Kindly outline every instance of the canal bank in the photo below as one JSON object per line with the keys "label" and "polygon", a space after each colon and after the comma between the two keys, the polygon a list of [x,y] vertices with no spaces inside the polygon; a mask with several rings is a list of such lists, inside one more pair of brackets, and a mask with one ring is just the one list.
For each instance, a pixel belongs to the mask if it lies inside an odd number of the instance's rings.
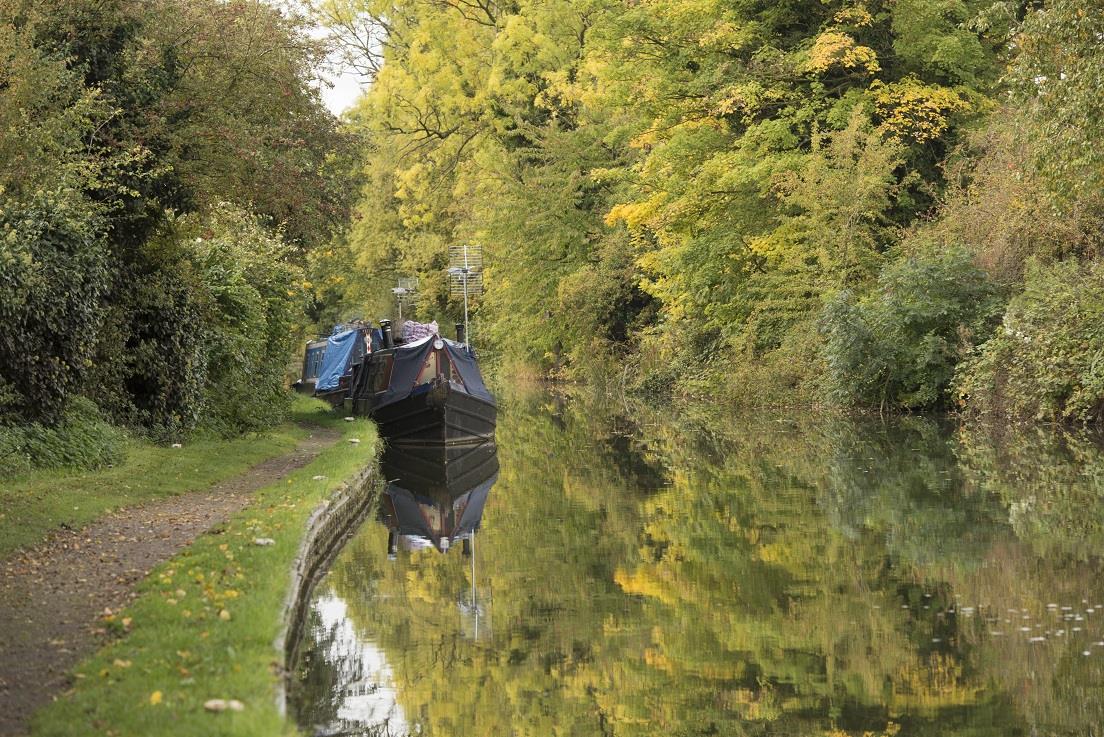
{"label": "canal bank", "polygon": [[[368,421],[345,422],[329,413],[318,413],[311,419],[339,438],[309,463],[255,493],[249,505],[203,535],[179,555],[158,566],[137,586],[135,602],[121,611],[102,612],[102,628],[117,638],[75,668],[68,691],[33,717],[32,734],[60,735],[87,734],[130,735],[165,734],[278,734],[285,731],[278,698],[284,659],[277,645],[297,596],[289,591],[309,590],[311,568],[324,562],[327,550],[344,531],[332,521],[353,508],[349,502],[357,497],[365,507],[372,484],[376,442],[375,427]],[[305,534],[317,544],[304,545]]]}

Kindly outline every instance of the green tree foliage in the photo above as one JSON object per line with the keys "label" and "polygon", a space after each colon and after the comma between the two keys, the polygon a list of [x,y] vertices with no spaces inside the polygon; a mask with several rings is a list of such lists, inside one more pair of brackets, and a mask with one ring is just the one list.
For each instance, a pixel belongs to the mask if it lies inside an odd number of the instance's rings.
{"label": "green tree foliage", "polygon": [[427,311],[454,310],[440,274],[448,244],[483,243],[488,255],[487,294],[478,307],[477,332],[507,358],[538,364],[543,370],[581,376],[604,356],[637,355],[645,372],[674,367],[684,390],[698,379],[703,357],[725,373],[802,360],[785,383],[800,383],[817,372],[812,327],[824,302],[840,289],[867,291],[901,232],[934,204],[945,182],[941,164],[965,128],[987,112],[1001,68],[997,55],[1014,19],[981,1],[862,3],[795,0],[779,3],[656,0],[628,5],[599,0],[475,4],[338,0],[321,4],[323,17],[353,43],[374,84],[355,114],[372,141],[362,154],[372,182],[364,191],[348,242],[373,287],[381,291],[398,272],[421,275]]}
{"label": "green tree foliage", "polygon": [[163,435],[176,435],[202,423],[224,434],[259,428],[282,414],[284,374],[305,287],[299,265],[345,221],[352,178],[344,165],[352,138],[320,104],[316,76],[326,48],[310,38],[305,19],[256,0],[184,2],[180,0],[82,2],[1,0],[0,9],[0,225],[2,229],[0,319],[0,411],[7,421],[57,423],[71,397],[82,392],[95,398],[115,420]]}
{"label": "green tree foliage", "polygon": [[195,233],[188,256],[189,266],[203,288],[204,325],[206,350],[203,408],[204,423],[222,433],[232,434],[261,429],[285,418],[290,399],[283,387],[287,361],[294,345],[294,327],[301,316],[304,285],[301,270],[290,260],[291,248],[276,234],[270,233],[256,217],[226,205],[218,207],[210,216],[180,223],[180,233],[188,240]]}
{"label": "green tree foliage", "polygon": [[1054,190],[1067,197],[1079,198],[1093,195],[1104,179],[1104,157],[1098,144],[1104,132],[1104,105],[1099,92],[1104,83],[1104,53],[1100,41],[1104,28],[1104,9],[1097,5],[1067,0],[1051,0],[1028,15],[1015,41],[1022,48],[1011,69],[1018,97],[1027,105],[1036,124],[1040,150],[1039,159],[1050,174]]}
{"label": "green tree foliage", "polygon": [[1010,69],[1014,108],[999,111],[978,138],[977,153],[957,173],[964,184],[950,195],[943,217],[931,230],[968,245],[986,269],[1016,292],[1005,312],[1002,329],[963,367],[956,385],[960,403],[974,414],[1003,415],[1026,419],[1088,421],[1100,418],[1101,389],[1095,375],[1100,343],[1094,323],[1098,309],[1094,301],[1104,219],[1104,205],[1099,186],[1102,161],[1097,150],[1098,127],[1101,11],[1095,7],[1055,0],[1030,11],[1014,40],[1018,50]]}
{"label": "green tree foliage", "polygon": [[1074,262],[1061,262],[1048,267],[1035,265],[1028,270],[1023,293],[1013,298],[1004,315],[1002,326],[962,371],[957,387],[960,398],[976,412],[1006,414],[1021,418],[1055,421],[1059,420],[1094,421],[1101,419],[1104,408],[1104,327],[1104,302],[1100,299],[1104,267],[1099,262],[1084,267]]}
{"label": "green tree foliage", "polygon": [[898,259],[880,273],[877,287],[857,303],[849,291],[840,292],[825,308],[823,322],[829,387],[846,403],[910,409],[948,403],[947,390],[960,359],[988,336],[1000,306],[985,273],[974,264],[968,252],[956,249]]}
{"label": "green tree foliage", "polygon": [[97,399],[117,416],[168,437],[202,425],[223,435],[259,429],[283,417],[287,406],[284,377],[294,338],[294,327],[302,315],[304,283],[301,270],[291,259],[291,248],[252,215],[224,203],[205,215],[196,214],[171,221],[148,243],[147,250],[158,255],[155,269],[135,280],[140,286],[128,291],[125,300],[112,307],[130,316],[128,333],[114,335],[110,339],[129,348],[118,360],[100,362],[96,377]]}
{"label": "green tree foliage", "polygon": [[943,248],[957,243],[967,248],[992,279],[1007,289],[1017,290],[1022,283],[1025,267],[1031,259],[1046,263],[1067,259],[1095,259],[1101,252],[1101,214],[1098,195],[1061,200],[1051,189],[1050,181],[1036,164],[1043,139],[1034,121],[1022,111],[1006,106],[994,112],[983,129],[974,132],[948,165],[950,184],[938,219],[922,225],[915,234],[918,240],[938,243]]}
{"label": "green tree foliage", "polygon": [[82,190],[90,175],[95,173],[95,160],[87,155],[85,140],[105,111],[96,91],[81,88],[76,76],[60,58],[36,47],[31,30],[5,23],[0,19],[0,321],[0,419],[20,418],[49,424],[60,420],[68,395],[79,389],[88,370],[101,314],[101,300],[109,280],[100,212]]}
{"label": "green tree foliage", "polygon": [[0,335],[0,415],[53,424],[62,416],[68,396],[80,390],[93,356],[99,321],[103,318],[101,300],[108,283],[106,248],[87,201],[71,189],[49,192],[39,190],[32,198],[22,201],[7,200],[0,205],[0,321],[5,328]]}

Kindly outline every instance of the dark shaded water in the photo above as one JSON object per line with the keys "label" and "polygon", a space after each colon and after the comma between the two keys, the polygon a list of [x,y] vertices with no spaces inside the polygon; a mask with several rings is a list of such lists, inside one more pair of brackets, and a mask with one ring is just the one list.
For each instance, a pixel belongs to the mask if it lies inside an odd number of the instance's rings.
{"label": "dark shaded water", "polygon": [[870,423],[763,417],[750,420],[692,412],[681,417],[537,394],[507,397],[498,430],[499,477],[487,500],[473,555],[406,544],[389,560],[387,526],[368,522],[318,588],[291,706],[304,730],[320,734],[407,735],[825,735],[1092,735],[1104,724],[1104,546],[1104,453],[1093,439],[1044,431],[1004,434],[960,430],[920,418]]}

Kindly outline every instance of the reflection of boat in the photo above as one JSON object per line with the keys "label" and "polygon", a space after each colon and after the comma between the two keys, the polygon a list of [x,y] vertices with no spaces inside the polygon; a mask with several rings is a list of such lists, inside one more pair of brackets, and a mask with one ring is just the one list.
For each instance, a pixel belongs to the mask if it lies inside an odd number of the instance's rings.
{"label": "reflection of boat", "polygon": [[389,480],[382,499],[382,515],[389,529],[389,553],[394,554],[402,541],[409,547],[421,547],[428,543],[444,553],[454,542],[470,540],[480,525],[485,504],[491,488],[497,479],[498,467],[496,447],[492,441],[478,444],[443,446],[439,445],[401,446],[392,445],[384,453],[381,464],[385,477]]}

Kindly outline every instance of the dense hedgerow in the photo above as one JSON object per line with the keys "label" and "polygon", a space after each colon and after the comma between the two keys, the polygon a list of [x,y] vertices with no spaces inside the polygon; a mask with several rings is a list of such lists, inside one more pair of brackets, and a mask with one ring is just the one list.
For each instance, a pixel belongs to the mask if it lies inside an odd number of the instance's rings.
{"label": "dense hedgerow", "polygon": [[90,366],[102,310],[100,301],[109,280],[105,245],[81,195],[67,189],[36,193],[31,199],[18,202],[0,202],[0,415],[49,424],[60,421],[69,396],[80,389]]}
{"label": "dense hedgerow", "polygon": [[282,381],[303,285],[295,266],[343,220],[350,183],[335,162],[355,138],[342,132],[319,98],[316,76],[325,48],[309,37],[306,18],[259,0],[109,0],[93,2],[0,0],[0,424],[57,426],[67,420],[66,408],[80,395],[92,398],[112,422],[156,438],[174,438],[202,426],[226,436],[260,428],[283,416],[287,401]]}
{"label": "dense hedgerow", "polygon": [[198,214],[172,220],[152,241],[147,250],[157,254],[157,263],[144,269],[131,269],[133,287],[121,291],[104,333],[114,337],[100,341],[104,351],[119,351],[116,355],[101,357],[93,384],[96,399],[117,418],[157,438],[169,439],[200,428],[225,436],[262,429],[284,418],[289,400],[283,376],[292,347],[296,319],[302,312],[303,279],[287,245],[257,217],[224,202],[207,214]]}

